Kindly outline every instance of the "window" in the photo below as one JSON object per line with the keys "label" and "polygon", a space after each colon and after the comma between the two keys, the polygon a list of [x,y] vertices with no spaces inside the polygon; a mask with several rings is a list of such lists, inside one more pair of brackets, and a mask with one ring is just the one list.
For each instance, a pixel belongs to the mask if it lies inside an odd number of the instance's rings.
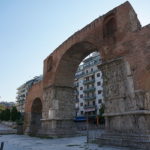
{"label": "window", "polygon": [[80,90],[83,90],[83,87],[80,87]]}
{"label": "window", "polygon": [[92,75],[91,78],[94,79],[94,75]]}
{"label": "window", "polygon": [[93,105],[95,106],[95,101],[93,101]]}
{"label": "window", "polygon": [[93,111],[93,115],[96,115],[96,113],[97,112]]}
{"label": "window", "polygon": [[83,103],[80,103],[80,106],[83,106]]}
{"label": "window", "polygon": [[98,90],[98,94],[101,94],[103,92],[100,90]]}
{"label": "window", "polygon": [[87,86],[87,90],[89,87],[89,83]]}
{"label": "window", "polygon": [[89,77],[86,77],[86,81],[89,81]]}
{"label": "window", "polygon": [[88,73],[88,70],[86,70],[86,73]]}
{"label": "window", "polygon": [[91,72],[93,72],[93,68],[91,68]]}
{"label": "window", "polygon": [[97,77],[100,77],[100,73],[97,73]]}
{"label": "window", "polygon": [[82,95],[81,93],[80,98],[83,98],[83,94]]}
{"label": "window", "polygon": [[83,111],[81,111],[82,116],[83,115]]}
{"label": "window", "polygon": [[102,103],[102,99],[99,99],[98,102],[99,104]]}
{"label": "window", "polygon": [[100,86],[101,84],[100,80],[98,83],[97,81],[97,86]]}
{"label": "window", "polygon": [[92,85],[90,86],[94,88],[95,87],[93,83]]}
{"label": "window", "polygon": [[92,94],[93,98],[95,95],[95,93],[93,91]]}

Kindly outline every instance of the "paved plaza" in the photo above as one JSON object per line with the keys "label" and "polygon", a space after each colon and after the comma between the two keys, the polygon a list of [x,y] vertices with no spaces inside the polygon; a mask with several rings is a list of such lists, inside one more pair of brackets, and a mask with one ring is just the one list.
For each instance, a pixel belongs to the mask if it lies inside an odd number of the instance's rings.
{"label": "paved plaza", "polygon": [[[0,124],[0,142],[4,142],[4,149],[2,150],[128,150],[127,148],[123,148],[107,147],[99,147],[98,145],[94,144],[87,144],[86,141],[86,136],[84,136],[68,138],[48,139],[27,136],[28,135],[22,135],[10,134],[10,131],[15,130],[1,124]],[[3,133],[3,131],[5,131],[5,135],[1,133]],[[7,132],[8,130],[8,136],[7,134],[6,136]]]}
{"label": "paved plaza", "polygon": [[79,137],[68,138],[50,139],[43,139],[39,138],[31,137],[24,135],[1,135],[0,137],[0,141],[5,143],[4,148],[4,150],[129,150],[125,148],[101,147],[96,146],[98,145],[92,144],[87,144],[86,142],[86,138],[85,136]]}

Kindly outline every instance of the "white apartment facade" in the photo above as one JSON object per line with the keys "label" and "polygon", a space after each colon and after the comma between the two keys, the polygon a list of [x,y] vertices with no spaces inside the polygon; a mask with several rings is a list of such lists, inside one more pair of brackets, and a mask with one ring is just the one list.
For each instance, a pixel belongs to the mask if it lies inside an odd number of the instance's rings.
{"label": "white apartment facade", "polygon": [[18,88],[17,89],[17,96],[16,99],[17,99],[16,103],[17,101],[16,106],[18,111],[22,113],[24,113],[25,103],[26,97],[28,93],[29,90],[32,86],[33,85],[37,83],[42,80],[43,76],[41,75],[42,76],[37,76],[30,80],[25,83]]}
{"label": "white apartment facade", "polygon": [[76,112],[76,117],[86,117],[88,114],[88,117],[97,117],[95,116],[99,115],[99,111],[102,105],[103,101],[103,89],[102,85],[103,83],[102,74],[100,70],[99,71],[97,65],[101,63],[101,61],[99,53],[95,52],[88,57],[89,58],[84,59],[82,63],[79,67],[77,71],[75,76],[75,80],[74,84],[76,89],[75,92],[75,98],[76,102],[75,106]]}

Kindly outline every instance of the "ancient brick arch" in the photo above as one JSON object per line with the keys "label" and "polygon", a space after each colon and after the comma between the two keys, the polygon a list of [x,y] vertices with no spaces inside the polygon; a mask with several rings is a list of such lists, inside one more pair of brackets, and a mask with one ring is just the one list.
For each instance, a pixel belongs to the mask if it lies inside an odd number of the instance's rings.
{"label": "ancient brick arch", "polygon": [[[30,134],[31,132],[31,123],[33,116],[34,111],[36,114],[36,112],[39,113],[39,116],[41,112],[43,112],[43,82],[38,82],[40,83],[37,83],[34,85],[32,87],[29,91],[25,102],[25,113],[24,118],[25,116],[24,121],[25,121],[24,126],[24,132]],[[39,122],[41,121],[38,118]],[[42,111],[41,110],[42,107]],[[35,103],[36,102],[38,103]]]}
{"label": "ancient brick arch", "polygon": [[[104,139],[109,139],[110,144],[114,144],[110,137],[116,138],[116,144],[120,145],[124,144],[117,142],[121,139],[125,140],[125,146],[132,146],[131,139],[135,141],[138,139],[138,141],[135,145],[140,146],[137,144],[143,141],[139,139],[139,135],[145,135],[142,137],[148,140],[150,128],[150,86],[150,53],[149,49],[150,45],[150,41],[149,37],[150,33],[150,29],[149,25],[142,28],[135,12],[129,2],[127,2],[117,7],[106,14],[98,18],[70,37],[63,43],[51,54],[44,60],[44,76],[42,90],[43,102],[42,123],[41,135],[54,136],[69,136],[75,134],[73,119],[74,114],[73,93],[73,77],[78,65],[85,56],[96,50],[100,52],[103,62],[99,67],[102,71],[104,80],[104,90],[105,110],[106,128],[111,134],[105,134],[100,142],[107,143]],[[122,138],[123,134],[127,138]]]}
{"label": "ancient brick arch", "polygon": [[31,112],[36,113],[41,113],[42,111],[42,104],[41,99],[37,97],[37,98],[34,99],[32,104],[31,111]]}
{"label": "ancient brick arch", "polygon": [[79,65],[83,59],[91,53],[99,50],[93,44],[89,42],[83,42],[85,41],[78,43],[77,43],[70,48],[69,49],[62,57],[59,63],[57,70],[55,74],[54,84],[58,86],[62,86],[73,87],[73,85],[75,73]]}
{"label": "ancient brick arch", "polygon": [[31,115],[30,126],[30,130],[29,128],[30,135],[38,135],[39,130],[41,129],[41,125],[42,113],[42,103],[41,99],[37,97],[38,98],[34,99],[32,104],[31,111]]}

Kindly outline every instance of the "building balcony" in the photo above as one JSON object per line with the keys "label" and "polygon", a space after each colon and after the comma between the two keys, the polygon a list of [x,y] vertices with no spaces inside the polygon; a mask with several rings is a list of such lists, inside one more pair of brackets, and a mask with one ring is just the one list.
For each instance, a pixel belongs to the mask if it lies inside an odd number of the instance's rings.
{"label": "building balcony", "polygon": [[95,87],[89,87],[91,88],[84,89],[84,91],[85,93],[93,91],[95,91]]}
{"label": "building balcony", "polygon": [[79,110],[79,107],[75,107],[75,110]]}
{"label": "building balcony", "polygon": [[95,79],[91,79],[93,80],[85,80],[84,79],[83,84],[90,84],[95,82]]}
{"label": "building balcony", "polygon": [[87,76],[95,74],[95,72],[96,72],[100,71],[97,69],[89,72],[85,72],[85,75],[83,76]]}
{"label": "building balcony", "polygon": [[82,77],[86,74],[83,72],[80,74],[75,74],[75,78],[77,79]]}
{"label": "building balcony", "polygon": [[92,96],[86,96],[85,95],[84,100],[88,100],[86,101],[91,100],[97,99],[96,98],[96,96],[94,95]]}
{"label": "building balcony", "polygon": [[78,98],[74,98],[72,99],[76,102],[79,102],[79,99]]}
{"label": "building balcony", "polygon": [[78,82],[74,82],[74,87],[78,87],[79,85],[79,83]]}
{"label": "building balcony", "polygon": [[86,63],[84,64],[84,68],[88,68],[92,66],[94,66],[102,63],[101,62],[99,59],[95,59],[97,60],[92,61],[92,63]]}
{"label": "building balcony", "polygon": [[89,106],[84,106],[85,112],[97,111],[96,110],[96,106],[95,105],[91,105]]}

